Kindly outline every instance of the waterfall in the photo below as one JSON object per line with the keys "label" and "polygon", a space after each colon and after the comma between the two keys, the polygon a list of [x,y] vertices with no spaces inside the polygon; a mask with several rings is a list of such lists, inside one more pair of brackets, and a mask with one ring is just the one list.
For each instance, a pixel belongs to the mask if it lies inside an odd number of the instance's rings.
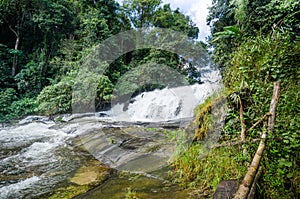
{"label": "waterfall", "polygon": [[[214,92],[221,88],[220,80],[220,76],[219,72],[211,70],[203,75],[203,83],[173,88],[166,88],[159,90],[159,89],[149,92],[144,92],[130,100],[129,105],[125,103],[116,103],[112,108],[109,114],[116,120],[127,121],[145,121],[152,122],[165,121],[184,118],[188,118],[193,117],[193,111],[196,106],[197,105],[204,102],[204,100]],[[128,106],[128,108],[124,107]]]}

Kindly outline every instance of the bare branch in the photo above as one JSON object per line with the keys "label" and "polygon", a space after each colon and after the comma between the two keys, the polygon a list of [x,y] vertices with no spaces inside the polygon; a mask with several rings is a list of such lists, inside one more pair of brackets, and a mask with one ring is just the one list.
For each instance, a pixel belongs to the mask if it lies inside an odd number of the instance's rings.
{"label": "bare branch", "polygon": [[265,147],[265,142],[268,133],[272,133],[274,128],[276,112],[275,112],[279,98],[280,94],[280,83],[275,81],[274,86],[273,94],[270,107],[270,111],[271,115],[269,116],[267,133],[266,131],[262,133],[260,143],[256,153],[248,170],[241,185],[240,185],[238,190],[235,195],[234,199],[246,199],[251,188],[256,175],[257,170]]}
{"label": "bare branch", "polygon": [[251,131],[259,124],[266,118],[271,115],[271,113],[267,113],[262,117],[254,124],[245,132],[250,132]]}

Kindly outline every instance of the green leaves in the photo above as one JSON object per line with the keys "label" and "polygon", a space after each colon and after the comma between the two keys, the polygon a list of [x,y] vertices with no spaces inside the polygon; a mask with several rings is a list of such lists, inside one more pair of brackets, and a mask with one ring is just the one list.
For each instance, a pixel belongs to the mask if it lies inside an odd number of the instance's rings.
{"label": "green leaves", "polygon": [[85,12],[80,14],[79,16],[80,24],[80,35],[83,39],[86,45],[92,45],[96,42],[99,42],[109,37],[111,33],[111,32],[106,20],[102,17],[103,13],[101,13],[101,10],[92,7],[88,7]]}
{"label": "green leaves", "polygon": [[48,86],[43,89],[37,98],[38,107],[36,111],[44,114],[51,115],[65,112],[70,111],[71,107],[72,99],[72,92],[74,81],[75,80],[69,77],[66,77],[59,82],[59,83]]}
{"label": "green leaves", "polygon": [[238,37],[242,35],[242,31],[238,28],[240,27],[234,26],[225,26],[224,29],[224,31],[214,33],[213,36],[213,40],[212,38],[211,43],[214,43],[218,41],[223,38],[230,37],[234,38]]}
{"label": "green leaves", "polygon": [[[269,136],[268,147],[264,157],[264,174],[261,184],[261,195],[258,197],[277,198],[298,198],[300,194],[298,190],[300,183],[296,176],[299,172],[300,144],[299,125],[300,121],[298,116],[300,111],[299,105],[300,59],[299,27],[300,11],[300,6],[299,1],[295,0],[282,1],[276,0],[263,1],[233,0],[229,1],[223,0],[214,0],[210,12],[208,20],[212,26],[212,32],[213,36],[210,42],[214,49],[213,53],[213,57],[217,65],[223,67],[223,77],[224,83],[230,91],[230,93],[240,93],[246,90],[247,95],[240,96],[244,106],[244,114],[247,127],[252,124],[251,121],[256,121],[268,111],[272,89],[272,85],[274,81],[280,81],[282,86],[281,91],[281,95],[276,112],[275,132]],[[239,132],[239,126],[234,126],[234,117],[230,116],[228,122],[225,126],[225,131],[226,135],[230,135],[234,132]],[[263,125],[261,125],[247,136],[254,138],[258,136],[264,129]],[[229,115],[238,115],[238,109],[234,106]],[[234,103],[233,99],[230,103]]]}
{"label": "green leaves", "polygon": [[149,27],[154,24],[153,23],[153,17],[154,17],[159,6],[162,2],[161,0],[125,0],[123,3],[125,11],[127,15],[127,16],[131,21],[131,22],[134,26],[134,28],[142,28]]}
{"label": "green leaves", "polygon": [[105,100],[103,101],[107,101],[111,100],[114,86],[111,82],[107,76],[101,76],[99,79],[97,89],[97,99],[99,102]]}
{"label": "green leaves", "polygon": [[43,77],[42,76],[42,69],[39,64],[32,61],[25,66],[25,68],[20,71],[15,77],[15,79],[17,83],[18,89],[20,94],[31,96],[35,96],[40,92],[42,84]]}
{"label": "green leaves", "polygon": [[4,122],[7,121],[12,118],[11,111],[12,113],[11,107],[10,107],[13,101],[17,99],[16,92],[14,89],[10,88],[7,89],[3,91],[0,91],[0,122]]}
{"label": "green leaves", "polygon": [[[300,149],[299,125],[300,121],[297,115],[300,111],[298,103],[299,99],[299,72],[300,51],[298,42],[291,42],[291,37],[286,33],[282,33],[269,36],[260,36],[249,38],[239,46],[231,56],[231,61],[229,66],[225,69],[224,76],[224,82],[231,91],[241,93],[244,89],[248,90],[249,94],[241,97],[244,107],[244,114],[247,126],[250,127],[251,121],[255,121],[267,112],[270,101],[271,87],[273,81],[281,81],[282,85],[280,98],[276,113],[275,132],[269,135],[267,151],[264,158],[265,170],[267,171],[263,177],[263,192],[275,198],[285,193],[288,199],[291,195],[286,194],[300,194],[294,191],[295,187],[290,187],[289,190],[282,187],[295,177],[291,173],[292,170],[299,170],[299,166],[295,163],[300,160],[297,154]],[[262,132],[264,127],[259,127],[256,131]],[[256,134],[248,134],[255,138]],[[238,108],[235,112],[238,113]],[[235,129],[228,129],[233,131]]]}
{"label": "green leaves", "polygon": [[13,119],[19,118],[26,115],[31,114],[33,113],[36,106],[35,98],[28,98],[26,97],[18,100],[17,93],[14,89],[10,88],[7,89],[3,91],[0,91],[0,122],[7,122]]}

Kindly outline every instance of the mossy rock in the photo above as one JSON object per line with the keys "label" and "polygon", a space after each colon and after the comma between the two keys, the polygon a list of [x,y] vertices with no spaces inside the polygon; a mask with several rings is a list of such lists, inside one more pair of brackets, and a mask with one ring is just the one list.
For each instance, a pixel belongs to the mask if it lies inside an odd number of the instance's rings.
{"label": "mossy rock", "polygon": [[111,169],[108,168],[100,164],[97,160],[93,160],[90,164],[91,165],[83,166],[77,170],[76,174],[69,181],[77,185],[89,185],[93,184],[97,182],[100,182],[106,179],[109,174]]}
{"label": "mossy rock", "polygon": [[224,107],[222,107],[224,103],[225,97],[221,95],[222,96],[212,96],[205,100],[205,102],[197,106],[194,111],[195,117],[194,121],[193,122],[196,127],[194,140],[201,141],[206,137],[209,132],[209,131],[213,131],[215,127],[215,126],[219,125],[217,123],[221,122],[222,118],[222,116],[216,112],[220,112],[221,114],[223,108],[224,110]]}
{"label": "mossy rock", "polygon": [[92,160],[88,162],[88,164],[81,167],[77,170],[73,177],[72,176],[69,180],[68,186],[61,187],[56,190],[49,198],[50,199],[69,199],[87,192],[88,191],[92,188],[100,184],[106,180],[111,175],[112,171],[113,170],[102,165],[101,164],[98,160]]}

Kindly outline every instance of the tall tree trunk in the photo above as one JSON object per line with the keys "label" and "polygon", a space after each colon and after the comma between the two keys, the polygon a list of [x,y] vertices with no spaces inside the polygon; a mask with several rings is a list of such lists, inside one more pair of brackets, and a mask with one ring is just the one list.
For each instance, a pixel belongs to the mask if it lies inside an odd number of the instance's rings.
{"label": "tall tree trunk", "polygon": [[[12,76],[15,76],[16,74],[17,67],[18,61],[18,55],[14,54],[12,69]],[[15,48],[14,48],[17,52],[19,44],[20,40],[19,34],[16,39]]]}
{"label": "tall tree trunk", "polygon": [[[17,51],[19,47],[20,37],[20,36],[19,32],[15,30],[9,25],[10,30],[15,34],[16,38],[16,40],[14,50],[16,50]],[[18,56],[15,54],[14,53],[13,63],[11,73],[13,77],[14,75],[15,77],[17,68],[18,60]]]}
{"label": "tall tree trunk", "polygon": [[272,133],[274,128],[275,120],[275,112],[278,101],[280,94],[280,83],[275,81],[274,86],[273,94],[270,107],[270,115],[268,121],[268,127],[267,131],[263,132],[261,136],[261,140],[259,146],[250,166],[243,180],[243,181],[235,195],[234,199],[246,199],[253,182],[256,175],[263,152],[265,147],[265,143],[267,136],[268,133]]}

